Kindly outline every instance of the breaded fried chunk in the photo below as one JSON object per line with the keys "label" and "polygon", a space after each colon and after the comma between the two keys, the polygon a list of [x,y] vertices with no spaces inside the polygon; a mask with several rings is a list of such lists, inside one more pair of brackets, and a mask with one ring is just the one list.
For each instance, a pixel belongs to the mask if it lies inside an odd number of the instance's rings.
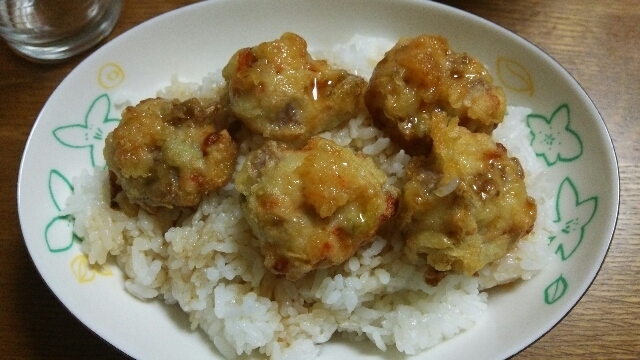
{"label": "breaded fried chunk", "polygon": [[448,125],[439,123],[432,127],[433,149],[431,155],[414,157],[407,167],[407,182],[404,188],[399,216],[401,220],[401,232],[406,241],[405,252],[414,263],[423,260],[436,271],[460,273],[472,275],[490,262],[503,257],[516,241],[529,233],[533,227],[537,210],[535,202],[526,192],[523,169],[517,159],[508,156],[505,148],[483,133],[473,133],[453,122]]}
{"label": "breaded fried chunk", "polygon": [[290,280],[297,280],[312,270],[340,264],[350,258],[362,246],[371,242],[379,227],[395,213],[399,190],[386,185],[387,175],[377,168],[373,161],[333,142],[319,137],[312,137],[301,150],[292,149],[272,141],[250,154],[235,180],[236,189],[244,196],[243,208],[248,221],[260,243],[266,266],[272,272],[286,276]]}
{"label": "breaded fried chunk", "polygon": [[325,60],[314,60],[308,52],[306,41],[298,35],[291,33],[285,33],[278,39],[252,47],[238,50],[223,69],[223,76],[227,82],[231,110],[249,129],[270,139],[303,143],[310,137],[323,131],[331,129],[356,116],[364,109],[362,96],[367,84],[364,79],[340,69],[334,69]]}
{"label": "breaded fried chunk", "polygon": [[505,95],[502,89],[494,85],[486,68],[477,60],[465,53],[458,53],[451,50],[448,41],[441,36],[423,35],[415,38],[403,38],[392,48],[376,66],[365,94],[365,103],[376,125],[390,134],[393,140],[399,144],[409,153],[415,155],[427,155],[431,147],[430,129],[434,122],[455,117],[459,119],[459,124],[474,132],[490,133],[503,119],[506,109]]}
{"label": "breaded fried chunk", "polygon": [[235,169],[238,147],[226,130],[219,131],[214,127],[219,117],[226,116],[224,105],[216,104],[205,107],[195,98],[184,101],[157,98],[142,100],[138,105],[125,108],[120,124],[106,139],[104,154],[107,165],[129,201],[140,206],[151,213],[157,208],[189,207],[197,205],[204,195],[225,185],[231,178]]}

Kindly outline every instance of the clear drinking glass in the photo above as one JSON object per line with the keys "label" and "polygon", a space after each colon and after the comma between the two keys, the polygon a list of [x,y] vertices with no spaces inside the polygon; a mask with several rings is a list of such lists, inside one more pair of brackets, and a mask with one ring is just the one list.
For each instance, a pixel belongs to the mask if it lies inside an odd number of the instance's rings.
{"label": "clear drinking glass", "polygon": [[43,62],[51,62],[65,59],[88,49],[96,44],[111,32],[120,14],[122,6],[122,0],[0,0],[0,34],[17,53],[32,60]]}

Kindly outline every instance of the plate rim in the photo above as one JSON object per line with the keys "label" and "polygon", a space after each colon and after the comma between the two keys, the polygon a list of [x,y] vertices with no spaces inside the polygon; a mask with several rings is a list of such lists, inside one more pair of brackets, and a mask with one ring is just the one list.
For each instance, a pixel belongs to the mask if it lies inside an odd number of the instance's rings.
{"label": "plate rim", "polygon": [[[515,39],[519,42],[524,42],[536,52],[545,57],[546,61],[556,66],[580,88],[580,95],[587,98],[587,103],[597,115],[598,123],[603,126],[607,141],[606,147],[610,149],[613,161],[610,165],[614,171],[615,179],[612,190],[614,197],[615,211],[607,217],[613,221],[610,235],[606,241],[605,249],[590,281],[584,288],[565,314],[548,329],[539,334],[534,341],[509,356],[515,356],[542,338],[557,326],[578,304],[587,293],[604,265],[616,231],[620,206],[620,172],[617,153],[607,125],[596,105],[579,82],[571,75],[569,71],[546,52],[525,38],[506,28],[476,15],[453,7],[449,5],[427,1],[413,0],[397,0],[397,2],[408,4],[418,4],[428,7],[432,6],[454,12],[458,16],[467,17],[471,16],[475,22],[483,26],[497,28],[503,33]],[[231,0],[211,0],[184,6],[159,15],[141,23],[124,32],[89,55],[75,67],[60,83],[53,91],[39,112],[27,138],[22,155],[19,168],[17,188],[17,197],[18,213],[22,234],[32,262],[36,267],[38,274],[44,281],[62,305],[89,330],[122,353],[126,354],[124,350],[117,346],[86,324],[76,312],[61,300],[57,290],[52,287],[50,282],[43,276],[31,242],[24,236],[24,229],[29,226],[23,216],[23,207],[22,194],[24,190],[23,172],[26,155],[31,146],[33,135],[43,118],[54,94],[69,81],[72,79],[77,69],[83,65],[89,63],[103,54],[108,52],[113,43],[124,42],[132,33],[141,31],[157,22],[161,22],[168,18],[179,16],[184,12],[196,11],[200,7],[215,7],[218,3],[231,2]],[[233,0],[239,2],[245,0]]]}

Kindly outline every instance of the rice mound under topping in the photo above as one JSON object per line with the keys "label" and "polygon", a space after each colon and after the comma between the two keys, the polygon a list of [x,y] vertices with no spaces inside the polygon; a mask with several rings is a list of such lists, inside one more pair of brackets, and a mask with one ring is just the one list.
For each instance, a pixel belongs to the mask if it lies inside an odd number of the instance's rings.
{"label": "rice mound under topping", "polygon": [[[382,351],[392,346],[407,354],[416,354],[472,327],[487,309],[487,293],[482,290],[519,279],[527,280],[541,270],[551,259],[546,240],[553,226],[551,189],[545,188],[544,168],[528,145],[529,131],[524,122],[529,109],[508,106],[508,115],[492,136],[507,148],[510,156],[518,157],[525,171],[527,191],[537,202],[538,214],[533,231],[502,259],[486,266],[476,277],[449,275],[434,288],[423,281],[423,270],[411,264],[405,257],[400,243],[389,241],[379,236],[342,265],[315,271],[295,283],[276,277],[263,266],[264,260],[240,207],[240,196],[231,183],[205,198],[193,214],[168,213],[156,217],[141,210],[137,217],[131,218],[111,208],[107,170],[100,168],[83,172],[74,182],[74,193],[68,200],[65,212],[74,216],[74,232],[84,240],[79,245],[91,263],[103,264],[112,256],[126,276],[125,289],[140,299],[161,299],[168,304],[177,304],[189,317],[192,329],[201,328],[226,358],[258,352],[272,359],[312,359],[320,353],[317,344],[325,343],[338,331],[351,340],[369,340]],[[388,185],[403,184],[405,164],[411,159],[363,116],[351,120],[344,126],[320,135],[369,156],[388,176]],[[390,40],[357,36],[349,42],[324,51],[316,51],[314,55],[367,78],[377,62],[393,44]],[[222,79],[218,72],[205,77],[201,83],[181,82],[174,77],[168,87],[158,92],[158,96],[183,100],[190,97],[209,98],[216,97],[222,87]],[[248,152],[260,146],[264,140],[256,135],[241,143],[237,169],[241,167]]]}

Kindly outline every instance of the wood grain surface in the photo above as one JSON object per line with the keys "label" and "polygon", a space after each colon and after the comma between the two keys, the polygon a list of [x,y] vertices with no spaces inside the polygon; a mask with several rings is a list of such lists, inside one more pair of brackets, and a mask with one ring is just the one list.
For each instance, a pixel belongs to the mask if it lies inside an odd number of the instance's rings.
{"label": "wood grain surface", "polygon": [[[608,255],[595,281],[582,299],[566,318],[541,339],[513,358],[518,359],[640,359],[640,204],[640,119],[638,115],[640,98],[640,0],[568,0],[460,0],[440,2],[471,12],[511,30],[536,45],[555,59],[571,73],[591,98],[603,117],[612,137],[618,158],[621,183],[621,200],[618,224]],[[120,359],[126,357],[83,326],[52,294],[37,272],[24,245],[17,212],[17,177],[23,149],[34,121],[48,97],[69,72],[91,52],[85,53],[61,64],[45,65],[31,63],[14,54],[5,44],[0,42],[0,200],[0,218],[7,222],[0,229],[0,359]],[[121,17],[113,32],[103,43],[150,18],[193,2],[185,0],[137,0],[125,2]]]}

